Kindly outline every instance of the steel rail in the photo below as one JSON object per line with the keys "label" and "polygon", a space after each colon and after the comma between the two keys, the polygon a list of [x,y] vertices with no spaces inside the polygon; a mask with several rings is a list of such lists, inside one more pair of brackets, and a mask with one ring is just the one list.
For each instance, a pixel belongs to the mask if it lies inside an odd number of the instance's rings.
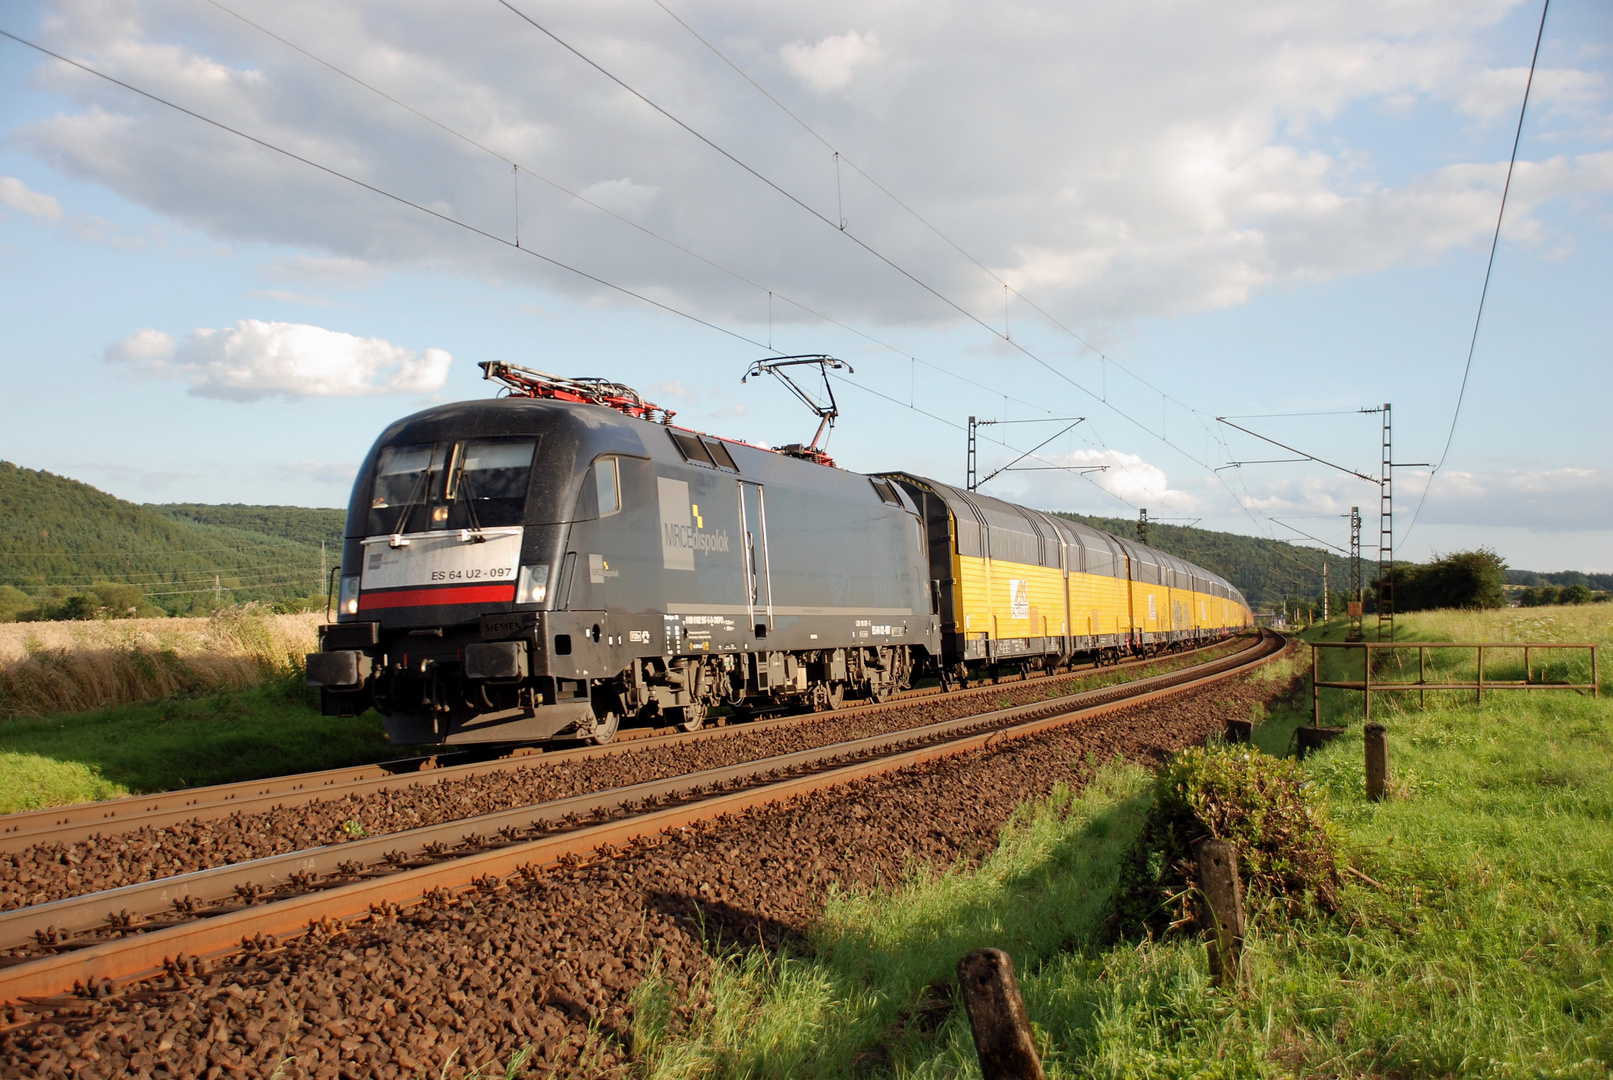
{"label": "steel rail", "polygon": [[[438,765],[435,757],[417,757],[365,765],[29,811],[0,816],[0,854],[16,853],[38,844],[79,842],[99,836],[116,835],[144,827],[157,828],[197,819],[210,820],[232,814],[257,813],[405,787],[425,787],[523,768],[577,762],[645,750],[672,742],[688,742],[724,737],[731,729],[712,726],[688,733],[672,731],[620,739],[610,744],[525,753],[455,765]],[[756,731],[841,716],[879,714],[903,707],[912,701],[942,695],[936,687],[898,694],[886,702],[854,705],[824,713],[799,713],[745,723],[739,730]],[[944,694],[949,701],[989,695],[1002,684],[990,683]],[[1013,681],[1015,685],[1081,676],[1064,673]],[[1108,670],[1121,670],[1158,661],[1157,657],[1110,666]],[[1093,674],[1106,669],[1094,665]],[[1174,655],[1191,656],[1195,650]]]}
{"label": "steel rail", "polygon": [[[193,906],[240,900],[245,907],[256,895],[284,890],[306,891],[318,877],[367,875],[378,863],[442,858],[451,844],[483,849],[516,843],[513,834],[560,825],[613,807],[654,802],[778,774],[819,767],[826,763],[931,741],[982,728],[995,728],[1045,714],[1066,712],[1176,682],[1199,668],[1186,668],[1119,686],[1102,687],[1063,697],[709,769],[542,802],[416,828],[273,855],[0,912],[0,951],[29,946],[41,929],[64,949],[81,945],[58,937],[101,930],[116,933],[141,931],[129,917],[176,916],[175,905],[182,905],[180,918],[213,917],[219,909],[190,912]],[[1237,660],[1238,653],[1205,666]],[[119,920],[109,926],[108,913]]]}
{"label": "steel rail", "polygon": [[[946,757],[968,753],[1061,726],[1183,693],[1247,671],[1287,651],[1289,644],[1277,635],[1263,631],[1255,646],[1197,669],[1169,673],[1146,681],[1087,692],[1081,696],[1108,694],[1115,700],[1079,705],[1066,698],[946,723],[992,728],[849,764],[826,768],[726,794],[720,794],[532,840],[512,842],[450,860],[263,904],[253,904],[207,918],[26,961],[0,970],[0,1002],[25,1001],[96,986],[105,981],[132,981],[162,973],[165,960],[180,954],[204,957],[238,950],[253,935],[294,936],[316,921],[357,919],[377,906],[409,904],[438,888],[458,889],[533,866],[549,866],[566,857],[580,855],[686,825]],[[832,749],[844,756],[845,743]]]}

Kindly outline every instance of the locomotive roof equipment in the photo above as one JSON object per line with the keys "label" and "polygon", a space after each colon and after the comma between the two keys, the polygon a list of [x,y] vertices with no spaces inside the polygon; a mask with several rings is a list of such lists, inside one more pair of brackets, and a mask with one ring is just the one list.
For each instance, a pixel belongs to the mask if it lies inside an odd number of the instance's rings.
{"label": "locomotive roof equipment", "polygon": [[[822,354],[804,354],[755,361],[741,379],[743,385],[750,376],[765,373],[775,376],[800,400],[820,418],[820,424],[810,445],[788,444],[778,448],[779,452],[830,467],[836,467],[826,452],[826,444],[839,412],[828,373],[831,368],[854,372],[850,365],[836,358]],[[783,369],[802,365],[815,365],[819,367],[828,401],[827,405],[821,404],[811,396]]]}

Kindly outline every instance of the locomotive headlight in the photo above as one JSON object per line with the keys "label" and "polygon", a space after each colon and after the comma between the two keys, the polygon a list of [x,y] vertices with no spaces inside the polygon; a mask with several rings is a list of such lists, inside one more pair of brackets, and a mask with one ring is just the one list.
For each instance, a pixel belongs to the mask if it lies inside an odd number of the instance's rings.
{"label": "locomotive headlight", "polygon": [[518,578],[515,602],[520,604],[541,603],[546,600],[550,566],[546,564],[530,564],[520,567]]}
{"label": "locomotive headlight", "polygon": [[338,605],[338,615],[353,615],[358,613],[360,585],[360,576],[341,576]]}

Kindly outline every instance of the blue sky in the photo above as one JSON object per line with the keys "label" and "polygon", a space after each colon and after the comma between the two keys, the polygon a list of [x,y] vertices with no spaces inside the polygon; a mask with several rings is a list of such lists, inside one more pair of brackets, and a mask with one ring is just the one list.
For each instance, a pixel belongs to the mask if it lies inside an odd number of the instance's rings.
{"label": "blue sky", "polygon": [[[831,450],[847,468],[903,468],[961,482],[966,418],[1087,417],[1037,462],[1106,472],[1006,472],[986,490],[1049,509],[1185,520],[1261,535],[1345,540],[1343,513],[1360,504],[1375,538],[1376,486],[1312,463],[1228,466],[1286,454],[1215,422],[1220,415],[1360,472],[1377,473],[1379,418],[1347,411],[1392,401],[1397,461],[1438,462],[1451,425],[1540,7],[1507,3],[1226,4],[1196,12],[1173,5],[819,3],[774,11],[725,2],[510,3],[755,172],[702,142],[502,5],[100,0],[0,7],[0,27],[204,115],[505,239],[520,222],[523,251],[451,225],[0,40],[0,317],[10,332],[0,368],[0,458],[82,479],[133,500],[344,504],[354,464],[386,422],[430,403],[490,394],[475,364],[488,358],[631,383],[691,426],[772,445],[809,438],[814,420],[776,385],[738,382],[748,363],[774,350],[831,353],[850,362]],[[1525,568],[1613,570],[1613,438],[1606,423],[1613,344],[1613,14],[1597,0],[1558,0],[1551,9],[1467,394],[1442,471],[1396,470],[1403,558],[1485,544]],[[1058,427],[986,428],[981,467],[990,472]],[[534,250],[695,317],[673,315],[532,257]],[[383,91],[413,113],[308,58],[308,52]],[[804,122],[798,123],[733,70],[739,68]]]}

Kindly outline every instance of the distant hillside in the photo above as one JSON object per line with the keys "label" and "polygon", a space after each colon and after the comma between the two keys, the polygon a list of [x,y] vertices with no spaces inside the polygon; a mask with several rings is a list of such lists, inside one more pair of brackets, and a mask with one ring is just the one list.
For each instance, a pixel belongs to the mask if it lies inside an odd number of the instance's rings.
{"label": "distant hillside", "polygon": [[346,509],[236,504],[219,505],[179,503],[175,504],[143,504],[145,508],[178,520],[237,529],[293,541],[317,549],[323,540],[331,552],[339,553],[345,525]]}
{"label": "distant hillside", "polygon": [[[1322,589],[1322,565],[1325,558],[1329,565],[1329,589],[1338,597],[1348,588],[1348,560],[1345,555],[1312,546],[1304,546],[1259,537],[1151,522],[1149,528],[1149,545],[1200,565],[1226,578],[1242,592],[1254,608],[1267,611],[1280,605],[1285,595],[1308,598],[1320,597]],[[1128,539],[1137,540],[1136,520],[1062,513],[1059,515]],[[1371,579],[1376,573],[1376,562],[1368,560],[1363,567],[1364,578]]]}
{"label": "distant hillside", "polygon": [[1508,569],[1505,575],[1505,581],[1508,585],[1539,588],[1546,585],[1565,586],[1582,585],[1592,590],[1603,592],[1613,591],[1613,574],[1597,573],[1586,573],[1577,571],[1539,572]]}
{"label": "distant hillside", "polygon": [[323,593],[318,546],[247,529],[180,519],[117,498],[78,481],[0,461],[0,588],[7,588],[8,609],[22,609],[17,591],[35,599],[58,602],[106,583],[136,586],[148,601],[172,613],[209,608],[217,601],[282,600]]}

